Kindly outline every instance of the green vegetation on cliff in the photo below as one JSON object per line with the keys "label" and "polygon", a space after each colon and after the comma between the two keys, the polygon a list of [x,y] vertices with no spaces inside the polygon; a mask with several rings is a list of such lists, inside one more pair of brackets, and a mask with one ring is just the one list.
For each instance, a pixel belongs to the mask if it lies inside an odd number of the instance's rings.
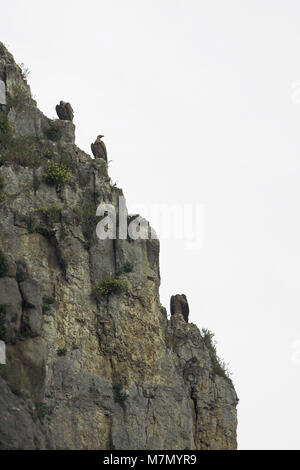
{"label": "green vegetation on cliff", "polygon": [[125,281],[115,278],[108,278],[110,279],[106,279],[101,282],[95,284],[93,288],[93,292],[96,298],[99,298],[103,296],[109,296],[115,294],[120,294],[126,291],[127,287],[127,285]]}

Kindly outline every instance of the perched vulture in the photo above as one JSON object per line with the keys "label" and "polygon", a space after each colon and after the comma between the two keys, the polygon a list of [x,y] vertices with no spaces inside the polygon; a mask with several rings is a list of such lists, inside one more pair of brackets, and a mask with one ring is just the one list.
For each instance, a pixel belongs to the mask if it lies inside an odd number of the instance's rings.
{"label": "perched vulture", "polygon": [[64,120],[73,121],[74,113],[72,108],[70,104],[63,101],[59,101],[61,102],[57,105],[56,106],[56,112],[60,120]]}
{"label": "perched vulture", "polygon": [[95,158],[101,158],[107,161],[107,154],[106,147],[103,141],[101,139],[105,136],[101,135],[98,135],[98,136],[94,143],[91,144],[91,149],[93,154]]}
{"label": "perched vulture", "polygon": [[171,296],[170,306],[171,314],[171,315],[180,314],[183,316],[184,320],[188,323],[189,311],[189,307],[186,296],[183,294],[181,295],[177,295]]}

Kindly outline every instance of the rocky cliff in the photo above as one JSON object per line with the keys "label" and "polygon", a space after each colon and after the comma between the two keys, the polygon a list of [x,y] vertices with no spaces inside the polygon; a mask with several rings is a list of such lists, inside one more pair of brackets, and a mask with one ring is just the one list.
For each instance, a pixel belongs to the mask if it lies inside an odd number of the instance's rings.
{"label": "rocky cliff", "polygon": [[102,201],[118,208],[118,199],[123,191],[111,184],[105,159],[92,158],[75,145],[74,126],[70,120],[50,120],[39,111],[33,99],[24,73],[0,42],[0,81],[3,92],[0,107],[0,338],[6,345],[6,364],[0,365],[0,449],[236,449],[236,412],[237,398],[233,385],[219,363],[209,336],[201,333],[177,311],[168,321],[166,310],[160,305],[159,242],[155,239],[98,239],[96,233],[96,208]]}

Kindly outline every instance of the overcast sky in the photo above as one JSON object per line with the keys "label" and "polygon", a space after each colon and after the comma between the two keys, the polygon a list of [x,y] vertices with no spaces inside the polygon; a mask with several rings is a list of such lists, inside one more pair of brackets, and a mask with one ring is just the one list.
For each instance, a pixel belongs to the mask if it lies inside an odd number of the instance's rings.
{"label": "overcast sky", "polygon": [[201,250],[188,250],[182,241],[161,240],[161,302],[168,307],[171,294],[185,293],[189,301],[192,322],[215,331],[220,355],[229,363],[240,402],[238,409],[238,440],[240,449],[300,449],[299,417],[300,369],[300,270],[300,225],[299,221],[300,141],[300,68],[300,3],[296,0],[106,0],[65,1],[11,0],[1,3],[1,38],[19,62],[24,62],[30,70],[29,83],[41,110],[49,117],[55,116],[55,106],[60,99],[71,102],[75,112],[77,144],[89,153],[90,142],[100,133],[104,134],[110,161],[110,175],[124,191],[130,213],[136,204],[167,203],[199,203],[204,205],[204,244]]}

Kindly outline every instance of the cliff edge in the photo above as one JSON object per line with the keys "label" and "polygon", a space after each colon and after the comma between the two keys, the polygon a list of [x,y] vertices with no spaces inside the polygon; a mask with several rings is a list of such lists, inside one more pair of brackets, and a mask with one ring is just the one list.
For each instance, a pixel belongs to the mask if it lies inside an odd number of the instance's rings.
{"label": "cliff edge", "polygon": [[25,74],[1,42],[0,44],[0,339],[6,343],[6,364],[0,364],[0,449],[236,449],[236,412],[237,398],[233,385],[218,362],[209,335],[201,334],[196,325],[188,323],[180,311],[175,311],[170,320],[160,303],[159,242],[155,239],[98,239],[95,228],[100,219],[95,212],[101,202],[118,209],[118,201],[123,191],[111,184],[107,171],[107,162],[102,158],[92,158],[75,145],[75,127],[71,120],[50,120],[40,112],[32,98]]}

